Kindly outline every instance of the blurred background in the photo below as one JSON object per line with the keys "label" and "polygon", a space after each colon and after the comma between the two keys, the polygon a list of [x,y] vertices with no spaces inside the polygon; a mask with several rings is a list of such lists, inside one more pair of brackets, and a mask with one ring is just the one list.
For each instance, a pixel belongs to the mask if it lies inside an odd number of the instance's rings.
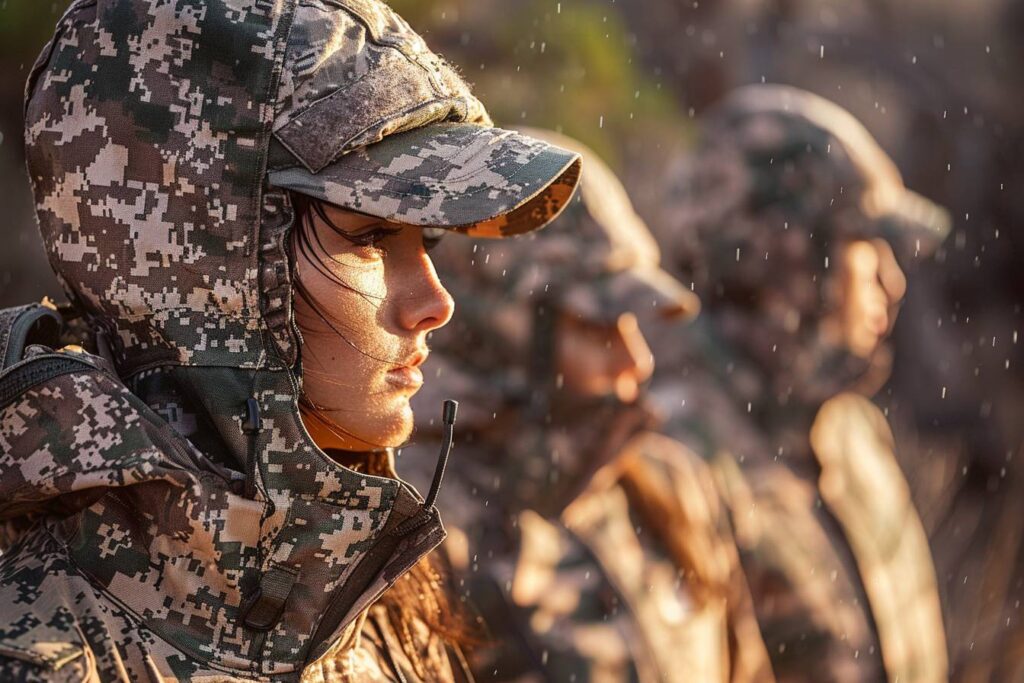
{"label": "blurred background", "polygon": [[[878,400],[897,432],[898,453],[930,536],[941,588],[955,679],[989,680],[994,657],[1024,657],[1022,543],[1024,455],[1024,101],[1024,3],[1003,0],[395,0],[390,4],[467,76],[499,125],[529,124],[562,130],[595,148],[622,178],[640,214],[650,222],[667,219],[658,210],[659,174],[667,160],[693,144],[693,119],[736,85],[761,82],[787,83],[809,89],[842,105],[861,120],[896,161],[908,186],[950,209],[955,230],[934,261],[920,265],[896,328],[896,371]],[[0,253],[0,308],[59,294],[37,235],[23,162],[21,107],[24,78],[67,2],[0,0],[0,165],[5,237]]]}

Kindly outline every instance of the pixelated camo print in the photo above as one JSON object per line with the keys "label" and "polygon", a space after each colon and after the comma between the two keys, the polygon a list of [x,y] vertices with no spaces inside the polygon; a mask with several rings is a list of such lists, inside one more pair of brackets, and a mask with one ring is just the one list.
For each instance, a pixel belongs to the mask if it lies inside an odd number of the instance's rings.
{"label": "pixelated camo print", "polygon": [[[37,522],[18,536],[0,561],[0,601],[6,626],[0,627],[0,652],[18,657],[17,648],[75,646],[74,634],[94,621],[111,634],[129,630],[143,638],[143,650],[133,655],[120,639],[88,641],[96,667],[110,677],[119,657],[138,668],[129,671],[131,680],[142,680],[147,666],[175,676],[204,666],[244,676],[296,674],[309,649],[309,636],[332,595],[373,542],[395,504],[398,482],[320,471],[284,436],[269,436],[265,484],[278,510],[271,512],[266,499],[251,500],[240,495],[240,478],[195,452],[111,376],[93,369],[61,376],[33,387],[0,412],[1,520],[29,517]],[[240,609],[252,582],[271,566],[303,575],[289,598],[293,603],[274,630],[257,640],[243,625]],[[319,494],[291,501],[304,476],[307,490]],[[408,545],[437,543],[437,538],[413,538]],[[276,487],[294,480],[301,481],[287,491]]]}
{"label": "pixelated camo print", "polygon": [[[205,5],[182,1],[161,3],[81,0],[68,10],[30,80],[26,116],[27,163],[35,194],[40,225],[51,263],[73,298],[86,311],[104,321],[125,370],[160,362],[201,363],[230,357],[236,365],[255,365],[260,357],[254,240],[259,218],[254,199],[260,184],[260,150],[265,146],[270,114],[261,99],[272,85],[283,42],[280,7],[274,2]],[[213,35],[230,35],[234,49],[226,51]]]}
{"label": "pixelated camo print", "polygon": [[516,132],[470,124],[448,123],[398,134],[376,144],[354,151],[315,175],[299,167],[272,171],[268,177],[272,184],[319,198],[344,207],[400,223],[448,228],[475,237],[497,238],[521,234],[552,221],[569,202],[580,176],[579,155]]}
{"label": "pixelated camo print", "polygon": [[[297,680],[306,666],[350,636],[359,612],[445,536],[442,527],[410,489],[394,479],[359,474],[336,465],[315,447],[301,423],[296,403],[295,340],[290,337],[290,281],[282,245],[292,216],[282,192],[264,192],[264,166],[273,127],[313,105],[341,73],[368,56],[347,43],[356,33],[401,46],[415,62],[437,67],[427,79],[456,103],[431,115],[487,121],[482,109],[384,3],[368,0],[321,3],[290,0],[216,1],[79,0],[69,9],[31,73],[26,108],[27,158],[43,237],[52,266],[89,323],[106,338],[124,385],[103,360],[77,351],[40,352],[0,376],[0,517],[9,546],[0,559],[0,667],[5,679],[81,679],[84,671],[102,680]],[[245,620],[262,595],[278,596],[280,608],[263,631]],[[311,64],[299,53],[314,45],[336,47],[335,62]],[[45,369],[72,356],[83,367],[51,376]],[[247,467],[254,466],[255,496],[243,496]],[[286,38],[291,30],[303,39],[286,58]],[[248,399],[259,408],[260,421],[246,420]],[[318,36],[316,25],[344,27]]]}

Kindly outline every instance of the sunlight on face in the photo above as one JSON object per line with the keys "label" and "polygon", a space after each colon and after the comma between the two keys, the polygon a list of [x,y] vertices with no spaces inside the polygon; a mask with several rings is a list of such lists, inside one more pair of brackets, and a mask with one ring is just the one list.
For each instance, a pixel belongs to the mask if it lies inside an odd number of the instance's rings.
{"label": "sunlight on face", "polygon": [[831,321],[837,330],[841,344],[857,357],[869,358],[888,334],[895,320],[898,305],[905,293],[906,281],[889,244],[883,240],[858,240],[846,244],[840,249],[838,257],[840,293],[838,307]]}
{"label": "sunlight on face", "polygon": [[564,313],[560,318],[556,329],[557,363],[565,388],[582,396],[596,398],[614,395],[624,403],[633,403],[638,397],[641,384],[651,376],[654,366],[653,356],[634,314],[627,313],[620,316],[614,324],[607,325],[584,321]]}
{"label": "sunlight on face", "polygon": [[424,231],[418,227],[401,225],[323,204],[323,217],[311,209],[291,233],[296,272],[295,315],[302,336],[303,420],[315,442],[322,448],[361,450],[399,446],[409,437],[414,422],[409,399],[418,391],[424,379],[419,367],[427,357],[426,334],[448,323],[453,313],[453,300],[440,283],[424,245]]}

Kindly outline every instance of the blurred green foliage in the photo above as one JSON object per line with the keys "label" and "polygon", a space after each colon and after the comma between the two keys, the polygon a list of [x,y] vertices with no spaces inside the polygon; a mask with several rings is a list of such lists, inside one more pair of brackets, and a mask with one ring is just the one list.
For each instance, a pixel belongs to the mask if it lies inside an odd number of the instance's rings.
{"label": "blurred green foliage", "polygon": [[[26,60],[34,61],[36,54],[49,38],[57,20],[69,4],[68,0],[51,1],[41,0],[0,0],[0,57],[6,65],[14,64],[16,68]],[[25,64],[26,70],[30,64]]]}
{"label": "blurred green foliage", "polygon": [[[618,11],[587,0],[518,0],[514,3],[489,0],[391,0],[390,5],[426,36],[427,42],[460,68],[500,125],[533,125],[562,131],[587,143],[615,168],[629,139],[641,134],[647,139],[661,131],[678,135],[683,122],[669,89],[642,66],[635,53],[637,39],[624,24]],[[0,0],[0,59],[7,76],[0,79],[21,81],[69,0]],[[7,123],[14,129],[17,102],[5,105]],[[5,89],[13,91],[18,84],[9,81]]]}
{"label": "blurred green foliage", "polygon": [[649,139],[660,131],[677,136],[685,126],[672,94],[636,57],[637,38],[626,27],[619,12],[586,0],[523,0],[513,3],[482,0],[450,0],[446,2],[425,2],[421,0],[391,0],[390,4],[424,36],[429,44],[460,68],[499,125],[525,124],[555,129],[582,140],[616,168],[629,138],[640,134]]}

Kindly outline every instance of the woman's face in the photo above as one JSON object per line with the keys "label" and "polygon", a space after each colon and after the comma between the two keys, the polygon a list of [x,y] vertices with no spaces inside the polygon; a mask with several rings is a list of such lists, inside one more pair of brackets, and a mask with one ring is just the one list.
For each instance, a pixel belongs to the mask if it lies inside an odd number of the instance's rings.
{"label": "woman's face", "polygon": [[419,367],[427,357],[427,334],[449,322],[454,308],[452,298],[440,283],[426,249],[424,229],[389,222],[322,203],[318,212],[311,206],[291,235],[297,282],[295,302],[296,319],[302,335],[303,420],[315,442],[322,448],[361,450],[398,446],[407,440],[414,426],[410,400],[424,381]]}
{"label": "woman's face", "polygon": [[639,397],[640,387],[652,374],[654,367],[654,357],[633,313],[622,314],[613,324],[600,324],[581,320],[573,316],[561,314],[556,329],[556,343],[557,365],[566,389],[584,397],[599,398],[614,395],[623,403],[633,403]]}

